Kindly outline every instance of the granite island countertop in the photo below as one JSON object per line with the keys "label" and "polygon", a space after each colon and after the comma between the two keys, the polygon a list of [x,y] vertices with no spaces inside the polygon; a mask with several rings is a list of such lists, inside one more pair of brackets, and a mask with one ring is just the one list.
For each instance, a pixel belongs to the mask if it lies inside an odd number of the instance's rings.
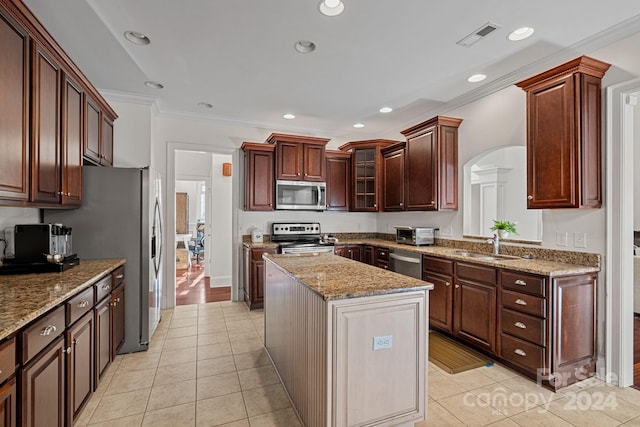
{"label": "granite island countertop", "polygon": [[433,289],[433,285],[427,282],[382,269],[332,254],[322,253],[316,254],[292,254],[282,255],[264,254],[263,258],[272,262],[287,274],[318,294],[326,301],[405,292]]}
{"label": "granite island countertop", "polygon": [[4,339],[40,316],[104,277],[111,271],[125,263],[125,259],[102,259],[98,260],[81,260],[80,264],[60,273],[47,273],[6,275],[0,276],[0,340]]}

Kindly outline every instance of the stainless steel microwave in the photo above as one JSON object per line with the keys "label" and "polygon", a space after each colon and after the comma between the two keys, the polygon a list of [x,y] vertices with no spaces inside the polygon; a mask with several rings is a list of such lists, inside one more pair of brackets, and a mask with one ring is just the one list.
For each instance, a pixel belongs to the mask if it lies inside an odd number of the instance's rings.
{"label": "stainless steel microwave", "polygon": [[436,227],[423,227],[401,226],[395,226],[396,230],[396,242],[399,243],[417,246],[426,245],[433,245],[435,241],[435,231],[439,229]]}
{"label": "stainless steel microwave", "polygon": [[303,210],[324,211],[326,208],[326,182],[321,182],[299,181],[276,180],[276,209],[283,210]]}

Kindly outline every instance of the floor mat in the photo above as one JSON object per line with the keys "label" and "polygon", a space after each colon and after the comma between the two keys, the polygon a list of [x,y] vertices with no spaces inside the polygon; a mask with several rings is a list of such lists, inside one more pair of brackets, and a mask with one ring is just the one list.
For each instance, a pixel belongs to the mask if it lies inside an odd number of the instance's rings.
{"label": "floor mat", "polygon": [[429,361],[446,371],[453,374],[480,367],[493,362],[491,359],[452,340],[434,331],[429,331]]}

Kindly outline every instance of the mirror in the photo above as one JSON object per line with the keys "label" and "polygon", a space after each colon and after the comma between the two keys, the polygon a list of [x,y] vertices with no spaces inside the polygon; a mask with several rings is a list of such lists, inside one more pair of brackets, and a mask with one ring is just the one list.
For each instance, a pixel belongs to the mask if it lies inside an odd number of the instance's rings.
{"label": "mirror", "polygon": [[536,209],[528,210],[526,206],[526,146],[502,146],[482,153],[469,161],[464,167],[463,175],[463,232],[466,237],[490,237],[493,233],[490,229],[493,225],[493,219],[515,222],[519,235],[510,235],[508,239],[541,242],[542,238],[542,211]]}

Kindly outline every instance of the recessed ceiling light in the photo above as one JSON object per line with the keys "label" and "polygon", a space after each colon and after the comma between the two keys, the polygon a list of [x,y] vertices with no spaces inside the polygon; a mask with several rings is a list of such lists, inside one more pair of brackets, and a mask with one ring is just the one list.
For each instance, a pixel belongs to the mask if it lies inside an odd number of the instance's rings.
{"label": "recessed ceiling light", "polygon": [[522,27],[515,30],[511,33],[508,35],[508,39],[512,41],[517,41],[525,39],[529,37],[534,33],[534,29],[530,27]]}
{"label": "recessed ceiling light", "polygon": [[307,40],[299,40],[294,44],[294,48],[297,52],[302,53],[308,53],[312,52],[316,49],[316,45],[312,42]]}
{"label": "recessed ceiling light", "polygon": [[352,126],[355,128],[363,128],[365,125],[361,123],[357,123]]}
{"label": "recessed ceiling light", "polygon": [[146,45],[150,44],[150,39],[144,34],[139,32],[133,31],[125,31],[124,34],[125,38],[129,41],[134,44],[141,45]]}
{"label": "recessed ceiling light", "polygon": [[467,78],[467,81],[472,83],[479,82],[485,80],[487,76],[483,74],[474,74]]}
{"label": "recessed ceiling light", "polygon": [[164,87],[164,85],[158,82],[152,81],[145,81],[145,86],[149,87],[147,88],[158,89],[163,89]]}
{"label": "recessed ceiling light", "polygon": [[295,119],[296,116],[294,114],[288,113],[283,115],[283,118],[288,119],[288,120]]}
{"label": "recessed ceiling light", "polygon": [[341,14],[344,10],[344,3],[340,0],[323,0],[318,5],[320,12],[326,16],[336,16]]}
{"label": "recessed ceiling light", "polygon": [[199,102],[197,105],[202,108],[209,109],[213,108],[213,105],[207,102]]}
{"label": "recessed ceiling light", "polygon": [[382,113],[389,113],[393,111],[393,109],[389,107],[384,107],[380,108],[379,112]]}

